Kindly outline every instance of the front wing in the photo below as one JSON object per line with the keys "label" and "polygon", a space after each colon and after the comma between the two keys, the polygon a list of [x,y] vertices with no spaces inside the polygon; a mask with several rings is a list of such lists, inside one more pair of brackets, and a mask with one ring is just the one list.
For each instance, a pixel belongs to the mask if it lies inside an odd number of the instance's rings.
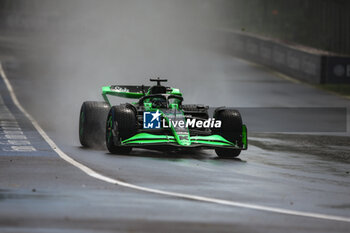
{"label": "front wing", "polygon": [[169,146],[185,148],[201,147],[202,148],[230,148],[234,149],[247,150],[247,135],[245,134],[242,135],[243,138],[242,141],[243,146],[239,146],[238,143],[234,143],[227,140],[220,135],[198,136],[190,136],[190,144],[185,146],[179,144],[176,140],[174,136],[168,135],[158,135],[147,133],[139,133],[121,142],[121,146],[143,147],[147,147],[154,146],[154,147],[161,146],[165,146],[163,145]]}

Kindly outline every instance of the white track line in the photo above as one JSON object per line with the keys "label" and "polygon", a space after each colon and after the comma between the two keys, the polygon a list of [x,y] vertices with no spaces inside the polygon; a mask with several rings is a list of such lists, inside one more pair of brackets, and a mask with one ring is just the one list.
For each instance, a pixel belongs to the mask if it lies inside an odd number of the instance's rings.
{"label": "white track line", "polygon": [[113,184],[121,186],[130,188],[136,190],[179,198],[210,203],[219,204],[221,205],[238,207],[283,214],[321,219],[345,222],[350,222],[350,218],[341,216],[322,214],[284,209],[252,204],[243,203],[225,200],[194,195],[181,193],[164,191],[131,184],[115,179],[105,176],[78,162],[73,159],[63,152],[52,140],[40,126],[37,122],[22,106],[19,102],[9,81],[0,62],[0,74],[6,85],[10,93],[12,99],[14,103],[20,110],[31,122],[35,128],[44,139],[57,154],[64,160],[76,167],[80,169],[88,175],[97,179]]}

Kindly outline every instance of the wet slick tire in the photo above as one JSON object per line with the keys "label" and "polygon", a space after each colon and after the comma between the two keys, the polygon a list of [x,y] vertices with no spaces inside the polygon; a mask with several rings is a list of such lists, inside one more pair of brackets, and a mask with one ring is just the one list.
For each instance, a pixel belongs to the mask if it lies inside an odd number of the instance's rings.
{"label": "wet slick tire", "polygon": [[79,123],[79,137],[81,145],[85,147],[92,148],[103,148],[105,144],[105,124],[107,117],[108,112],[110,108],[108,104],[104,102],[91,101],[87,101],[82,104],[80,112]]}
{"label": "wet slick tire", "polygon": [[125,146],[121,146],[121,141],[126,139],[136,134],[137,128],[137,123],[136,114],[134,110],[130,106],[126,105],[120,105],[116,106],[113,106],[110,110],[108,114],[106,125],[106,134],[105,138],[107,148],[110,153],[115,154],[127,154],[132,151],[132,147]]}
{"label": "wet slick tire", "polygon": [[239,156],[241,152],[241,150],[237,149],[232,149],[220,148],[216,148],[215,151],[219,158],[226,158],[224,159],[234,158]]}
{"label": "wet slick tire", "polygon": [[[220,135],[230,142],[237,143],[238,146],[242,147],[242,119],[240,114],[238,110],[233,109],[229,109],[223,108],[225,109],[217,109],[214,113],[214,118],[217,120],[221,120],[222,125],[220,129],[213,129],[213,132]],[[215,151],[219,158],[234,158],[240,155],[241,149],[221,148],[216,148]]]}

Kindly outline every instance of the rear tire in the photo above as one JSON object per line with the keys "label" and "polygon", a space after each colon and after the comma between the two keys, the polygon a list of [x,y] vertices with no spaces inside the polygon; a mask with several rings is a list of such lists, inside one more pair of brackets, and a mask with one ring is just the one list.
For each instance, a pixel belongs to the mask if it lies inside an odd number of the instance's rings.
{"label": "rear tire", "polygon": [[[217,120],[221,120],[221,129],[213,129],[213,133],[220,135],[230,142],[237,143],[238,146],[241,147],[243,146],[242,139],[242,119],[240,114],[238,110],[230,109],[216,109],[213,117]],[[221,148],[217,148],[215,151],[219,158],[234,158],[240,155],[241,149]]]}
{"label": "rear tire", "polygon": [[79,125],[79,139],[82,146],[92,148],[103,148],[104,146],[105,125],[105,121],[110,107],[106,102],[87,101],[82,104],[80,112]]}
{"label": "rear tire", "polygon": [[132,147],[122,146],[120,145],[122,140],[124,140],[136,134],[137,130],[137,123],[136,114],[134,110],[131,106],[125,105],[120,105],[118,106],[113,106],[108,114],[106,126],[106,145],[109,152],[113,154],[126,154],[131,153]]}

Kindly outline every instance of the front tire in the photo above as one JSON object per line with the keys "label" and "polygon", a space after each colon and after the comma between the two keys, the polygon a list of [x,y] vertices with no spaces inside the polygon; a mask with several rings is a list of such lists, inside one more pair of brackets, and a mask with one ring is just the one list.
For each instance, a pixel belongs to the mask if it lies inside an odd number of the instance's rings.
{"label": "front tire", "polygon": [[134,111],[130,106],[126,105],[121,105],[117,106],[113,106],[108,114],[106,125],[106,145],[109,152],[113,154],[127,154],[131,152],[132,148],[133,147],[121,146],[121,141],[126,139],[136,134],[137,128],[137,124],[136,115]]}
{"label": "front tire", "polygon": [[225,159],[238,157],[240,155],[241,151],[242,150],[236,149],[232,149],[220,148],[216,148],[215,151],[219,158],[225,158]]}
{"label": "front tire", "polygon": [[[233,109],[229,109],[223,108],[225,109],[216,109],[213,117],[217,120],[221,120],[221,129],[213,129],[213,133],[220,135],[230,142],[237,144],[237,146],[241,147],[243,146],[242,139],[242,119],[240,114],[238,110]],[[219,158],[234,158],[240,155],[241,149],[221,148],[217,148],[215,151]]]}
{"label": "front tire", "polygon": [[91,101],[87,101],[82,104],[80,112],[79,123],[79,139],[82,146],[90,148],[101,148],[104,146],[105,124],[105,120],[107,116],[110,107],[107,103],[103,102]]}

